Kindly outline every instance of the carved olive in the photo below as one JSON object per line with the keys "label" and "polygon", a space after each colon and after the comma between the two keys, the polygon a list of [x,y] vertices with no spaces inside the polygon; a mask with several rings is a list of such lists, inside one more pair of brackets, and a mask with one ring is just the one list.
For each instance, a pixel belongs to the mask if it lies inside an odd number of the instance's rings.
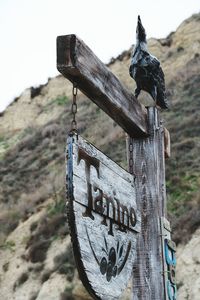
{"label": "carved olive", "polygon": [[107,261],[105,257],[103,257],[100,263],[100,270],[103,275],[106,273],[107,269],[107,264],[108,266]]}
{"label": "carved olive", "polygon": [[114,276],[112,277],[116,277],[117,273],[117,267],[116,265],[113,269],[112,275]]}
{"label": "carved olive", "polygon": [[109,257],[108,255],[109,263],[110,261],[113,267],[116,263],[116,252],[114,248],[112,247],[109,252]]}
{"label": "carved olive", "polygon": [[108,265],[107,269],[106,278],[108,282],[111,280],[113,273],[113,266],[111,262],[109,262]]}

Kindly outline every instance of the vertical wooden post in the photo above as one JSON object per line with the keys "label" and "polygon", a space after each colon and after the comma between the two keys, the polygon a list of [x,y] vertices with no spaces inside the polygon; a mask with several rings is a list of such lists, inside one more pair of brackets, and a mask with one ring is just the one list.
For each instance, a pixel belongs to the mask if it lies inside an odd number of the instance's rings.
{"label": "vertical wooden post", "polygon": [[161,123],[158,110],[154,107],[148,107],[148,118],[149,138],[144,138],[134,139],[129,136],[127,140],[128,148],[129,150],[131,145],[132,152],[128,151],[129,155],[128,160],[133,159],[133,172],[136,177],[135,181],[136,185],[137,204],[139,209],[141,210],[141,233],[138,239],[136,261],[135,259],[133,270],[133,285],[132,300],[161,300],[165,299],[164,277],[163,273],[164,269],[163,265],[164,263],[163,259],[161,226],[160,221],[162,216],[165,216],[166,206],[165,172],[164,149],[164,130]]}

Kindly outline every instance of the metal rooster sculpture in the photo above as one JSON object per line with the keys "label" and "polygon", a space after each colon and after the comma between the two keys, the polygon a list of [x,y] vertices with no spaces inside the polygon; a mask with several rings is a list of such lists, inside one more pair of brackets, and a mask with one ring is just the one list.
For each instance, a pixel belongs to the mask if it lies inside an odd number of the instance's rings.
{"label": "metal rooster sculpture", "polygon": [[159,60],[154,56],[149,53],[147,47],[147,43],[145,30],[141,22],[140,16],[138,16],[138,20],[136,32],[136,45],[134,49],[129,70],[130,75],[136,82],[137,87],[135,90],[135,97],[137,98],[142,90],[148,92],[152,97],[158,106],[164,109],[168,108],[168,105],[166,97],[165,87],[165,83],[164,74],[160,66]]}

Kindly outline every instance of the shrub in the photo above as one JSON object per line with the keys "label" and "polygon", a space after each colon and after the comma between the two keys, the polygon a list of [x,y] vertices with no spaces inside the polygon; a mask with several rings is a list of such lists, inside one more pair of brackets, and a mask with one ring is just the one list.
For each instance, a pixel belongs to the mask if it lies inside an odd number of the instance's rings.
{"label": "shrub", "polygon": [[29,252],[28,256],[29,260],[33,263],[39,262],[43,262],[46,258],[46,254],[48,249],[50,245],[50,240],[44,240],[42,241],[38,241],[32,244],[29,250]]}
{"label": "shrub", "polygon": [[73,297],[72,293],[74,286],[72,285],[70,286],[68,286],[66,287],[64,292],[60,294],[60,299],[58,300],[75,300],[74,295]]}
{"label": "shrub", "polygon": [[75,271],[75,263],[72,251],[71,245],[69,245],[66,250],[66,251],[58,255],[54,258],[54,269],[57,270],[58,273],[62,274],[66,274],[66,276],[67,280],[71,282],[73,280]]}
{"label": "shrub", "polygon": [[13,291],[14,290],[21,285],[27,281],[29,277],[27,272],[23,272],[25,273],[22,273],[15,283],[13,287]]}
{"label": "shrub", "polygon": [[50,270],[45,270],[41,277],[41,282],[43,283],[49,279],[51,275],[52,271]]}
{"label": "shrub", "polygon": [[30,300],[36,300],[38,295],[39,291],[37,292],[33,292],[29,299]]}

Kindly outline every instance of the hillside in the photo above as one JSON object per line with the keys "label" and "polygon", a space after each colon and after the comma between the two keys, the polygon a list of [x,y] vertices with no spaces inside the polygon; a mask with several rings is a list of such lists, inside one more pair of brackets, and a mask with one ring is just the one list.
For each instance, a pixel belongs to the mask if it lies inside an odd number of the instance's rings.
{"label": "hillside", "polygon": [[[78,276],[75,270],[71,251],[65,212],[65,143],[71,120],[71,84],[61,76],[49,80],[47,84],[36,88],[27,89],[17,98],[13,102],[0,117],[0,179],[1,183],[0,204],[0,298],[6,300],[19,300],[90,299],[78,280]],[[200,118],[200,41],[199,37],[200,27],[200,13],[184,21],[176,31],[164,39],[149,39],[149,49],[161,62],[166,78],[166,85],[171,105],[170,110],[161,113],[166,127],[171,133],[172,157],[166,161],[166,170],[169,216],[173,224],[174,238],[179,245],[180,264],[178,268],[178,282],[180,299],[198,299],[198,294],[200,267],[200,260],[197,254],[190,258],[191,268],[189,268],[184,258],[200,244],[197,240],[200,224],[200,136],[199,132]],[[125,133],[118,126],[85,96],[79,92],[78,97],[78,112],[77,117],[79,133],[124,167],[126,167]],[[116,58],[111,60],[109,67],[112,71],[132,92],[135,87],[133,80],[129,76],[128,71],[132,49],[129,49]],[[143,103],[152,103],[152,99],[144,92],[140,98]],[[191,285],[197,293],[192,294]]]}

